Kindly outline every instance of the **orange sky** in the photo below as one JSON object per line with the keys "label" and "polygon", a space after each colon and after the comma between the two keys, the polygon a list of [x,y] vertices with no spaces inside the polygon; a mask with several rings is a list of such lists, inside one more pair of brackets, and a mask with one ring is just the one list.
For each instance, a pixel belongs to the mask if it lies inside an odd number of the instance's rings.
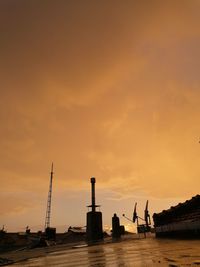
{"label": "orange sky", "polygon": [[44,224],[44,219],[51,161],[55,162],[55,173],[52,218],[54,225],[85,224],[85,207],[90,201],[89,191],[90,189],[89,178],[95,176],[97,180],[98,201],[102,206],[105,224],[109,224],[113,212],[131,213],[134,201],[140,201],[142,213],[145,200],[149,198],[152,212],[161,210],[199,193],[200,179],[200,146],[199,142],[200,130],[200,74],[200,1],[168,0],[170,1],[98,0],[45,0],[0,0],[0,23],[1,27],[0,58],[1,103],[0,108],[0,152],[1,156],[0,167],[1,186],[0,205],[1,224],[6,224],[8,229],[18,229],[27,224],[34,226]]}

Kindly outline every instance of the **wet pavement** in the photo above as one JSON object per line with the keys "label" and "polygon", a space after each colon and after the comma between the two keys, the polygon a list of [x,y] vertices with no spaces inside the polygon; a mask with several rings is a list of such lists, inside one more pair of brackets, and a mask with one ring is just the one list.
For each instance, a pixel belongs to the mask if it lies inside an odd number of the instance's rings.
{"label": "wet pavement", "polygon": [[172,266],[200,266],[200,240],[174,240],[150,238],[143,239],[130,239],[120,242],[102,244],[91,246],[85,246],[77,248],[71,248],[64,250],[48,253],[44,257],[40,257],[21,262],[17,264],[13,264],[12,266],[33,267],[55,266],[60,267],[85,267],[83,266],[92,267],[108,267],[145,266]]}

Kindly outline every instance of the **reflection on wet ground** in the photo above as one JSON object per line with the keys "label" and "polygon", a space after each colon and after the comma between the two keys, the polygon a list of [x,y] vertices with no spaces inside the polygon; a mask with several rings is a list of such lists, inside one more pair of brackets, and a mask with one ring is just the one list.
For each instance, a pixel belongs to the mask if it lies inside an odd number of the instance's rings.
{"label": "reflection on wet ground", "polygon": [[149,238],[145,239],[137,239],[120,242],[104,244],[79,248],[73,248],[56,252],[50,253],[43,257],[32,259],[11,266],[41,267],[48,266],[68,267],[73,266],[77,267],[81,266],[96,267],[110,267],[145,266],[172,266],[200,266],[200,240],[174,240],[162,239]]}

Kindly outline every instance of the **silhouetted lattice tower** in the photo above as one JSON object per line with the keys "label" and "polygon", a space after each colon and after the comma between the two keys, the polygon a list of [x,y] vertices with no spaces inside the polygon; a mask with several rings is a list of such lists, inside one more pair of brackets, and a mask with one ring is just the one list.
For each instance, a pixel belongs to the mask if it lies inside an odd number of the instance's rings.
{"label": "silhouetted lattice tower", "polygon": [[51,202],[52,192],[52,188],[53,172],[53,164],[52,162],[50,177],[50,182],[48,195],[47,204],[46,214],[45,223],[45,229],[49,227],[50,227],[50,223],[51,207]]}

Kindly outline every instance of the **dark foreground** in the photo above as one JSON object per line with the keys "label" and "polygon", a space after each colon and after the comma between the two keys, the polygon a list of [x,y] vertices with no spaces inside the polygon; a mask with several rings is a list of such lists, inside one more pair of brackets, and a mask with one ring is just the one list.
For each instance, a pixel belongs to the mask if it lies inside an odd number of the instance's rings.
{"label": "dark foreground", "polygon": [[[108,239],[105,243],[91,246],[76,247],[75,244],[69,244],[64,246],[60,246],[52,248],[45,248],[35,249],[31,251],[20,251],[7,254],[10,258],[20,262],[12,264],[12,266],[41,267],[47,266],[68,267],[77,267],[81,266],[96,267],[108,267],[144,266],[188,266],[200,266],[200,240],[184,240],[156,239],[153,237],[149,237],[145,239],[131,236],[122,238],[124,239],[120,242],[112,242]],[[28,260],[22,261],[24,259]]]}

